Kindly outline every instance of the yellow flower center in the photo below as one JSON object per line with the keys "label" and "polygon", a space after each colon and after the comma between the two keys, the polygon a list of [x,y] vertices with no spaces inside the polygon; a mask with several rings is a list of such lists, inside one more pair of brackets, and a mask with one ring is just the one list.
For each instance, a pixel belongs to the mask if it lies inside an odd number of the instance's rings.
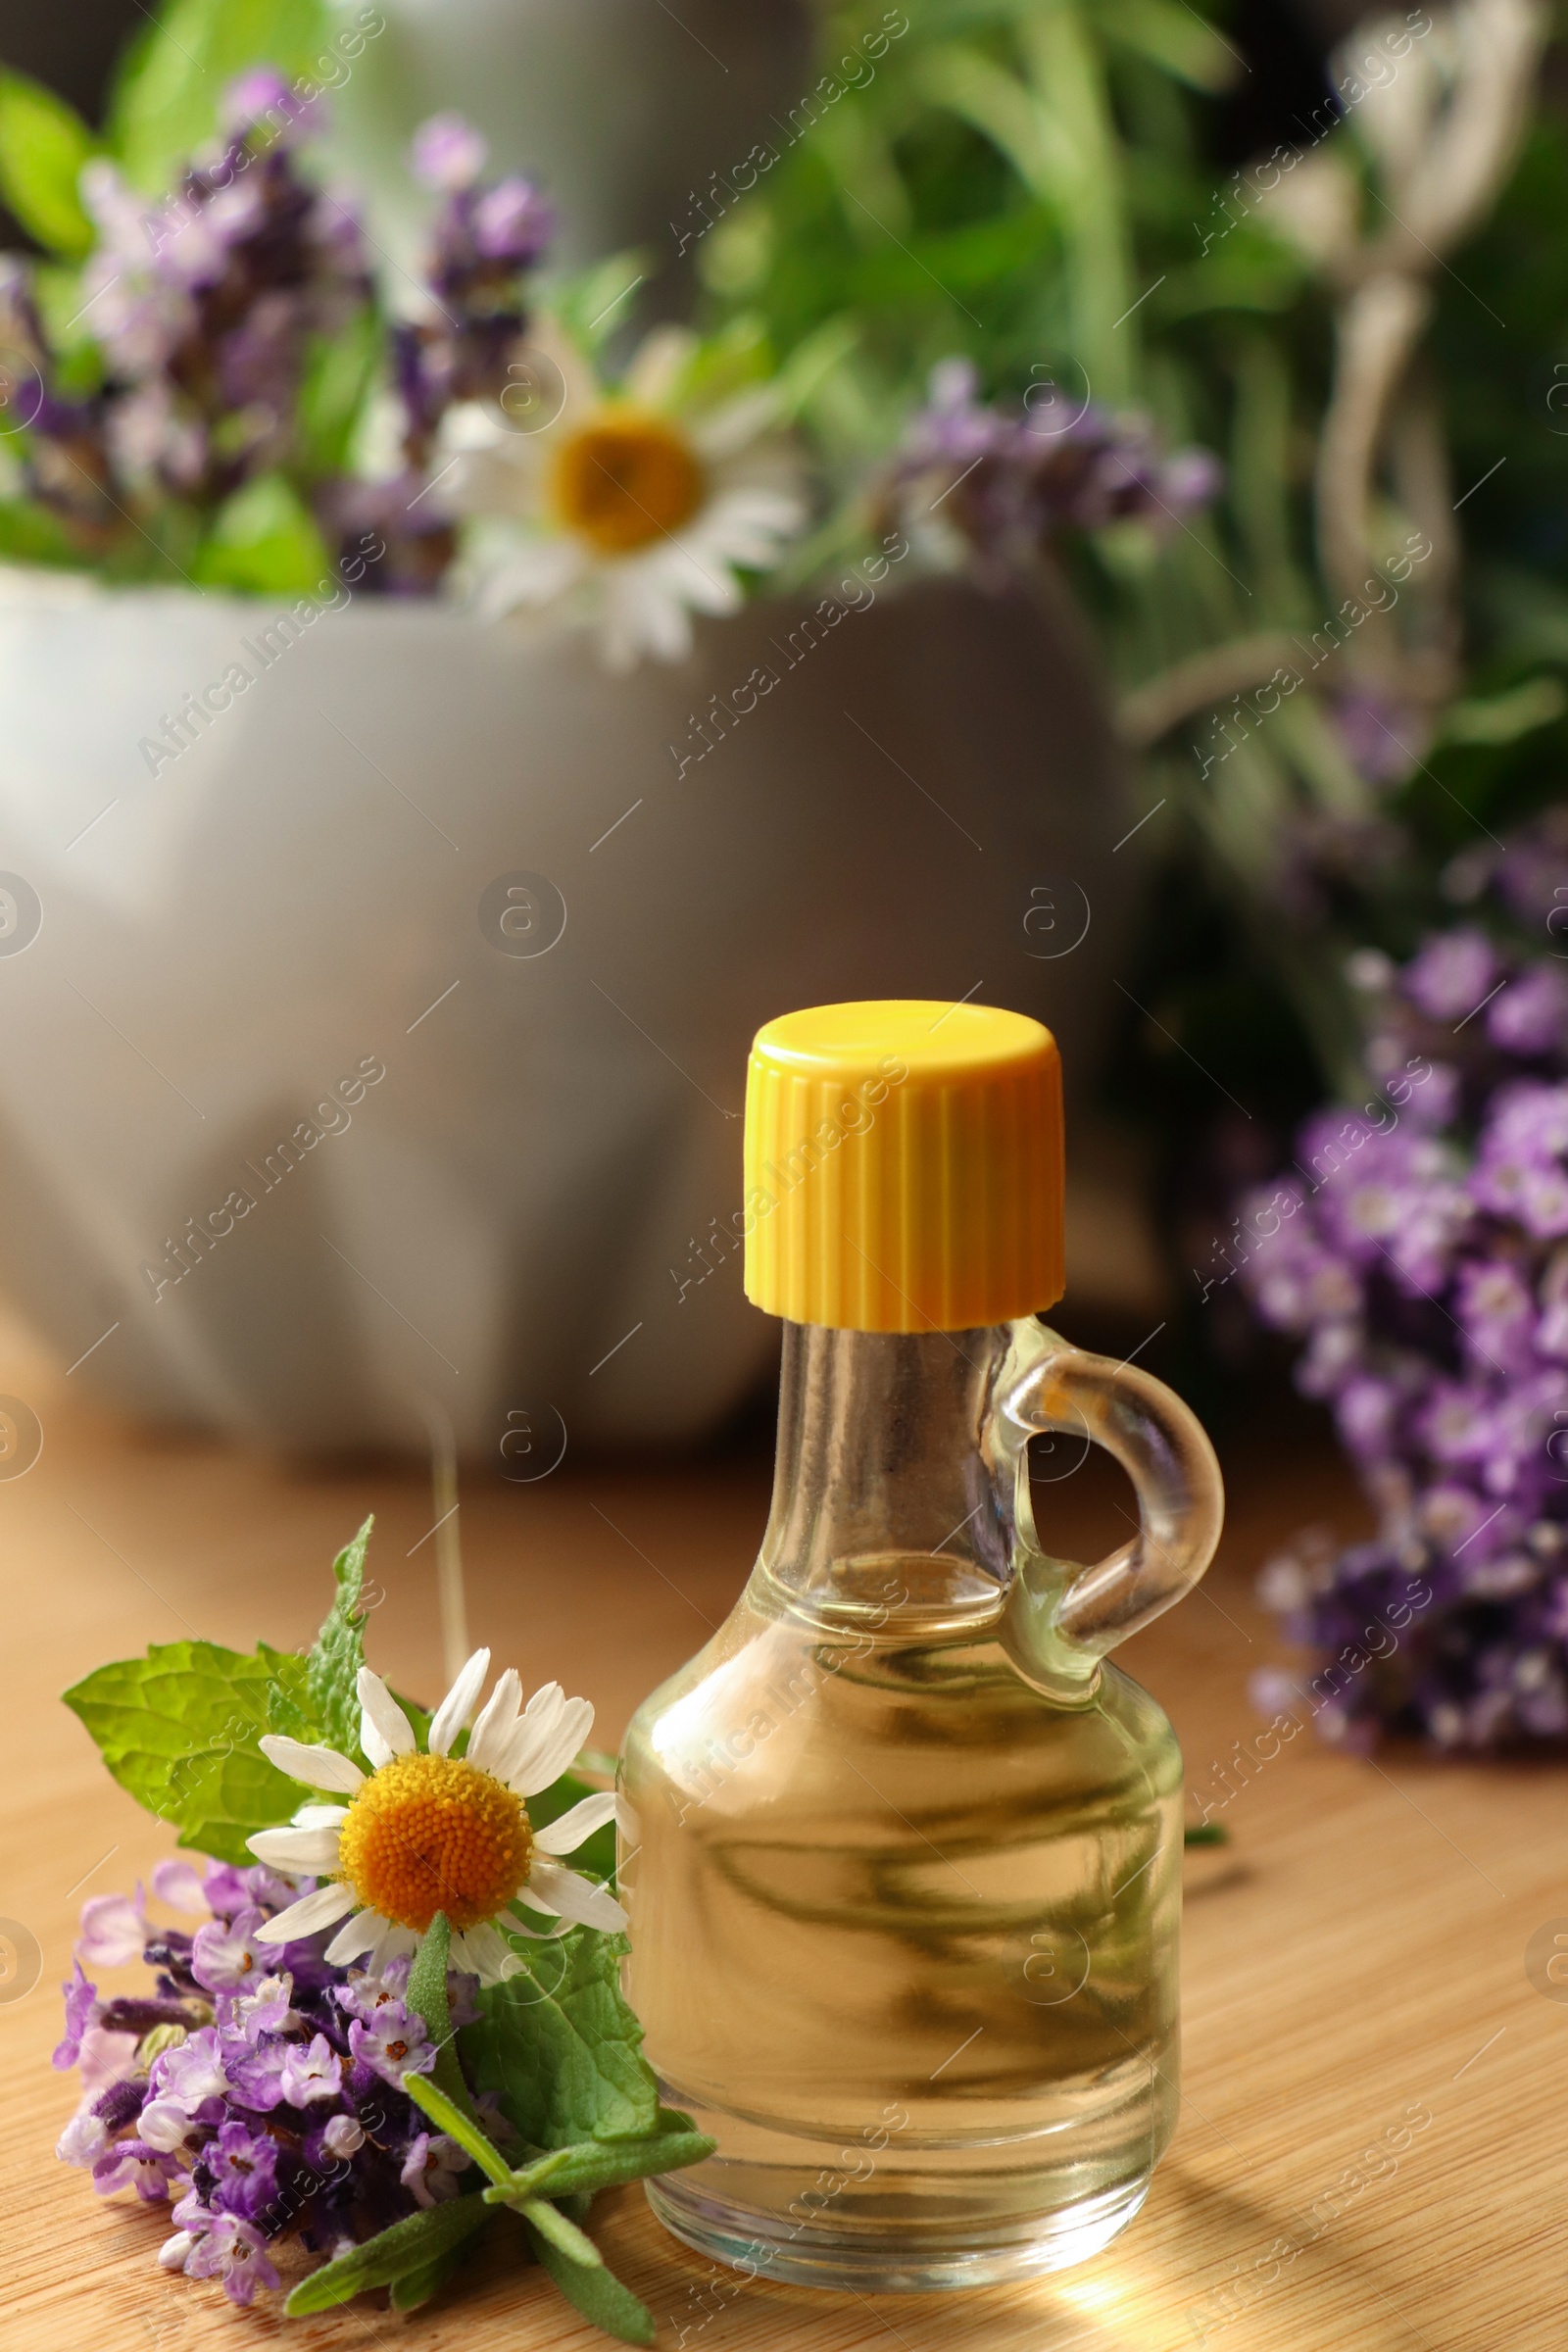
{"label": "yellow flower center", "polygon": [[601,412],[594,421],[563,440],[553,454],[547,484],[548,499],[559,521],[606,556],[627,555],[682,526],[701,505],[706,489],[703,466],[687,440],[667,422],[652,415],[629,409]]}
{"label": "yellow flower center", "polygon": [[463,1759],[410,1752],[379,1769],[356,1791],[339,1834],[339,1875],[363,1904],[394,1923],[423,1934],[437,1911],[445,1911],[454,1930],[463,1931],[495,1917],[526,1884],[534,1842],[524,1802],[493,1777]]}

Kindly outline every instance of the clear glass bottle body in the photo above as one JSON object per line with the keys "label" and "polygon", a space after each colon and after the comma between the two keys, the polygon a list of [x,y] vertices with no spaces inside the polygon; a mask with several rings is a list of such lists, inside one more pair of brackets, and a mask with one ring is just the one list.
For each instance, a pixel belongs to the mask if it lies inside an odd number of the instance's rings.
{"label": "clear glass bottle body", "polygon": [[643,1705],[627,1734],[621,1779],[634,1828],[624,1834],[620,1886],[632,1923],[627,1986],[667,2099],[719,2140],[713,2159],[649,2187],[666,2226],[706,2253],[779,2278],[890,2288],[974,2283],[1054,2268],[1097,2251],[1135,2212],[1175,2122],[1182,1764],[1171,1728],[1151,1697],[1111,1666],[1092,1667],[1067,1693],[1030,1679],[1002,1636],[1017,1547],[1040,1562],[1018,1445],[998,1444],[997,1400],[1040,1343],[1031,1324],[957,1334],[877,1335],[787,1327],[777,1483],[762,1554],[737,1608],[704,1651]]}

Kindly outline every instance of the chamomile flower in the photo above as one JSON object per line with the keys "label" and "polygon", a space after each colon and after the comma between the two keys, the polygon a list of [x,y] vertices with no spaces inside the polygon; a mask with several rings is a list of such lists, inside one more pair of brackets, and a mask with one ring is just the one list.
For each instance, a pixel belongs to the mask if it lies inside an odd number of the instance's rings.
{"label": "chamomile flower", "polygon": [[[614,1815],[614,1793],[593,1793],[548,1826],[533,1827],[525,1800],[550,1786],[570,1763],[591,1730],[593,1707],[550,1683],[521,1707],[519,1678],[511,1668],[502,1675],[460,1758],[450,1750],[471,1716],[489,1669],[490,1652],[482,1648],[467,1660],[432,1719],[425,1749],[385,1683],[368,1667],[360,1670],[361,1746],[373,1769],[368,1774],[338,1750],[269,1734],[259,1743],[269,1760],[291,1778],[350,1801],[304,1806],[289,1827],[261,1832],[247,1841],[262,1862],[294,1876],[317,1876],[322,1884],[255,1930],[259,1942],[286,1943],[342,1922],[324,1954],[336,1966],[363,1958],[373,1973],[415,1950],[438,1910],[446,1913],[452,1929],[451,1965],[495,1984],[523,1967],[501,1931],[530,1936],[562,1933],[573,1921],[609,1932],[625,1927],[625,1913],[605,1889],[559,1862]],[[511,1907],[515,1902],[556,1921],[550,1929],[532,1928]]]}
{"label": "chamomile flower", "polygon": [[553,420],[530,430],[534,386],[518,386],[517,414],[509,413],[507,392],[498,403],[462,402],[449,411],[442,426],[443,495],[452,511],[470,518],[463,574],[477,611],[492,618],[524,607],[596,629],[609,666],[627,670],[644,653],[678,662],[692,649],[692,612],[733,613],[745,600],[738,570],[768,571],[808,519],[798,461],[777,428],[777,395],[765,384],[715,396],[703,386],[697,338],[668,326],[647,337],[618,385],[607,385],[573,344],[543,329],[535,342],[561,378],[562,404]]}

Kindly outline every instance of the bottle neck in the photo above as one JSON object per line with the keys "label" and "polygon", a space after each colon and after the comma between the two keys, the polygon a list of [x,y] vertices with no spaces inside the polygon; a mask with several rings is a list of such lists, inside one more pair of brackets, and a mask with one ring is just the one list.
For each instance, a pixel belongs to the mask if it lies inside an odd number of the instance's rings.
{"label": "bottle neck", "polygon": [[1017,1459],[998,1457],[994,1399],[1036,1325],[1032,1322],[947,1333],[885,1334],[785,1323],[775,1484],[760,1563],[773,1580],[810,1600],[868,1610],[907,1605],[982,1613],[995,1605],[1010,1574]]}

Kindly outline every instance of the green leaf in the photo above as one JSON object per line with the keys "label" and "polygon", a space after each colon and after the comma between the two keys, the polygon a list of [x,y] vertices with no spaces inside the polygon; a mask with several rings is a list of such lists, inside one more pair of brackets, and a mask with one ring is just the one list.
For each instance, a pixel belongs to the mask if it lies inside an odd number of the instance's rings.
{"label": "green leaf", "polygon": [[477,2196],[459,2196],[414,2214],[306,2277],[289,2294],[284,2308],[288,2317],[307,2317],[335,2307],[361,2292],[406,2278],[422,2281],[438,2264],[443,2264],[489,2219],[489,2210]]}
{"label": "green leaf", "polygon": [[93,1738],[113,1778],[150,1811],[176,1826],[180,1844],[237,1865],[252,1861],[244,1840],[254,1832],[288,1820],[299,1800],[296,1785],[268,1762],[256,1743],[270,1727],[269,1696],[276,1681],[299,1705],[305,1698],[305,1660],[266,1648],[247,1656],[202,1641],[152,1646],[144,1657],[102,1667],[64,1694]]}
{"label": "green leaf", "polygon": [[420,1942],[406,1989],[406,2001],[420,2017],[437,2053],[433,2081],[456,2110],[477,2130],[472,2102],[459,2065],[453,2036],[447,1983],[451,1927],[445,1914],[438,1911]]}
{"label": "green leaf", "polygon": [[511,2201],[543,2194],[555,2199],[576,2192],[595,2190],[684,2168],[712,2155],[717,2142],[695,2130],[689,2118],[676,2111],[660,2110],[660,2130],[646,2138],[583,2143],[556,2151],[513,2172],[509,2183],[483,2192],[490,2201]]}
{"label": "green leaf", "polygon": [[459,2142],[494,2184],[510,2190],[513,2175],[462,2101],[450,2097],[440,2086],[426,2078],[406,2073],[403,2084],[416,2105],[442,2131]]}
{"label": "green leaf", "polygon": [[313,517],[285,476],[275,472],[258,477],[236,492],[221,506],[193,561],[193,576],[198,584],[262,596],[288,596],[313,593],[331,579],[331,561]]}
{"label": "green leaf", "polygon": [[306,1680],[320,1740],[352,1757],[360,1755],[361,1707],[357,1688],[357,1675],[365,1662],[363,1633],[367,1613],[362,1598],[366,1556],[374,1515],[368,1516],[353,1539],[333,1562],[336,1595],[306,1662]]}
{"label": "green leaf", "polygon": [[111,97],[109,134],[130,181],[151,195],[161,195],[172,185],[185,159],[214,135],[223,88],[239,74],[256,65],[271,65],[287,78],[312,73],[327,45],[330,20],[319,0],[172,0],[126,53]]}
{"label": "green leaf", "polygon": [[541,2230],[525,2222],[531,2245],[542,2267],[574,2307],[603,2331],[620,2340],[639,2345],[652,2345],[655,2335],[655,2321],[649,2309],[604,2266],[589,2268],[577,2263],[553,2243]]}
{"label": "green leaf", "polygon": [[467,2257],[466,2239],[420,2269],[406,2272],[390,2284],[389,2301],[393,2309],[404,2311],[415,2309],[429,2301],[464,2264]]}
{"label": "green leaf", "polygon": [[383,324],[373,310],[367,305],[333,336],[317,338],[307,356],[296,412],[301,466],[311,480],[347,470],[353,436],[383,351]]}
{"label": "green leaf", "polygon": [[603,2269],[603,2257],[586,2233],[546,2199],[534,2198],[520,2201],[517,2206],[530,2230],[530,2234],[548,2241],[568,2263],[590,2271]]}
{"label": "green leaf", "polygon": [[546,2151],[594,2139],[645,2138],[656,2130],[660,2114],[656,2080],[641,2052],[641,2028],[618,1988],[618,1964],[626,1948],[624,1938],[577,1928],[556,1941],[518,1946],[525,1971],[480,1993],[481,2021],[459,2034],[465,2074],[475,2089],[499,2092],[505,2114],[526,2143]]}
{"label": "green leaf", "polygon": [[66,104],[41,84],[14,72],[0,71],[0,192],[19,221],[44,248],[76,261],[87,255],[95,240],[95,230],[78,195],[79,174],[99,145],[87,124]]}

